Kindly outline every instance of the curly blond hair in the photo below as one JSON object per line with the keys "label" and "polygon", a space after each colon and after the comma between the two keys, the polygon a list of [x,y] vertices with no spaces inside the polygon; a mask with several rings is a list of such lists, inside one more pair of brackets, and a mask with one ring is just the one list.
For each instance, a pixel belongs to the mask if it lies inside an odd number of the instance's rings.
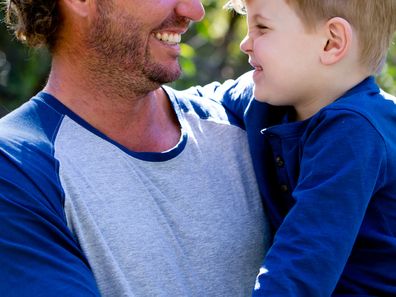
{"label": "curly blond hair", "polygon": [[31,47],[38,47],[47,46],[50,50],[55,46],[56,40],[56,34],[60,25],[60,16],[57,0],[5,0],[6,9],[5,12],[5,22],[14,32],[17,39]]}

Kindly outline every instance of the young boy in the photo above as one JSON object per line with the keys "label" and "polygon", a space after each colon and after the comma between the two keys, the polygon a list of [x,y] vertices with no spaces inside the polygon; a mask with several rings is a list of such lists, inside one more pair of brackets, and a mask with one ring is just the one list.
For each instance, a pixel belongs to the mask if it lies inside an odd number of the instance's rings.
{"label": "young boy", "polygon": [[[268,253],[258,276],[253,296],[296,296],[300,297],[339,296],[396,296],[396,106],[392,98],[381,93],[372,76],[382,68],[389,44],[396,27],[396,0],[318,0],[314,1],[282,0],[249,0],[245,3],[231,0],[234,9],[247,11],[248,33],[240,47],[249,57],[249,62],[253,66],[254,94],[258,102],[252,100],[243,115],[250,139],[251,148],[262,193],[273,226],[276,231],[273,245]],[[228,101],[229,108],[242,115],[243,103]],[[227,95],[238,97],[238,87],[246,76]]]}

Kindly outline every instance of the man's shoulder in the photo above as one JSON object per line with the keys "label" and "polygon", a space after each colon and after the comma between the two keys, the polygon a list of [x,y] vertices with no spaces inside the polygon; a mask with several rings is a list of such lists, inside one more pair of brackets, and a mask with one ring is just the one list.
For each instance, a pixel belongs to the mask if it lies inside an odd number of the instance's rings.
{"label": "man's shoulder", "polygon": [[51,203],[55,201],[58,208],[57,211],[61,212],[61,199],[59,199],[60,188],[57,169],[58,163],[54,156],[54,141],[57,129],[61,120],[61,116],[43,101],[33,98],[4,117],[0,121],[0,169],[0,190],[4,196],[13,201],[29,206],[32,200],[39,199],[40,203]]}
{"label": "man's shoulder", "polygon": [[2,145],[7,142],[11,142],[15,143],[19,142],[30,143],[35,143],[38,141],[53,141],[54,135],[63,116],[50,106],[43,101],[38,97],[34,97],[16,109],[0,119],[0,144]]}
{"label": "man's shoulder", "polygon": [[63,116],[39,98],[34,97],[27,102],[7,115],[0,119],[0,161],[3,166],[10,165],[9,170],[23,171],[27,171],[31,170],[32,173],[39,168],[52,171],[56,162],[54,158],[54,144],[59,127],[62,120]]}

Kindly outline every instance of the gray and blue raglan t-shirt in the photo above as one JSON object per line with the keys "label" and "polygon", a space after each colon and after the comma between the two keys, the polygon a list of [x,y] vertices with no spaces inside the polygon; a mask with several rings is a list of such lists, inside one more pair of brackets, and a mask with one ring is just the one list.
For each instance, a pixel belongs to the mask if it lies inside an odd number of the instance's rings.
{"label": "gray and blue raglan t-shirt", "polygon": [[181,139],[175,147],[163,153],[142,153],[132,152],[103,135],[49,94],[40,93],[24,105],[0,120],[0,296],[74,296],[103,296],[107,297],[136,296],[189,296],[193,297],[214,296],[249,296],[265,252],[268,240],[267,226],[251,162],[245,131],[232,116],[217,102],[165,88],[181,126]]}

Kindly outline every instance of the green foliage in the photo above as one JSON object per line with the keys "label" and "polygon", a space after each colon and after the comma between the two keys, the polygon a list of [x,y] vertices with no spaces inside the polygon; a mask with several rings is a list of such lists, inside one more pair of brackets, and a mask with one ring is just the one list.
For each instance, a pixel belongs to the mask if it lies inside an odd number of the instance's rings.
{"label": "green foliage", "polygon": [[387,62],[383,69],[382,73],[376,78],[378,82],[384,90],[394,95],[396,95],[396,35],[388,53]]}
{"label": "green foliage", "polygon": [[[222,8],[226,1],[210,0],[205,0],[206,16],[203,21],[193,25],[187,34],[183,35],[183,42],[181,46],[182,55],[180,61],[184,72],[180,80],[171,84],[174,88],[183,89],[198,84],[202,85],[214,81],[223,81],[229,78],[233,78],[251,69],[247,62],[247,56],[239,51],[239,44],[245,35],[246,29],[245,18]],[[13,109],[29,98],[44,86],[49,69],[50,59],[48,52],[44,50],[30,50],[17,42],[6,29],[4,23],[0,23],[0,116]],[[378,81],[384,90],[396,95],[396,46],[393,45],[383,71],[378,77]],[[1,11],[0,18],[4,19]]]}
{"label": "green foliage", "polygon": [[[206,9],[206,15],[204,20],[194,25],[183,37],[183,41],[195,50],[195,54],[193,57],[182,48],[182,55],[181,64],[184,72],[181,78],[171,85],[178,89],[183,89],[195,84],[205,84],[216,80],[221,81],[230,78],[234,78],[250,69],[246,55],[239,50],[239,44],[243,37],[246,31],[245,21],[244,17],[238,15],[231,11],[224,10],[222,7],[226,1],[214,1],[208,0],[203,2]],[[190,64],[195,65],[195,72],[184,71],[190,68]]]}
{"label": "green foliage", "polygon": [[[50,58],[46,50],[31,50],[17,42],[7,29],[4,23],[0,21],[0,116],[5,114],[18,106],[40,90],[44,86],[49,68]],[[3,15],[0,11],[1,20],[3,20]]]}

